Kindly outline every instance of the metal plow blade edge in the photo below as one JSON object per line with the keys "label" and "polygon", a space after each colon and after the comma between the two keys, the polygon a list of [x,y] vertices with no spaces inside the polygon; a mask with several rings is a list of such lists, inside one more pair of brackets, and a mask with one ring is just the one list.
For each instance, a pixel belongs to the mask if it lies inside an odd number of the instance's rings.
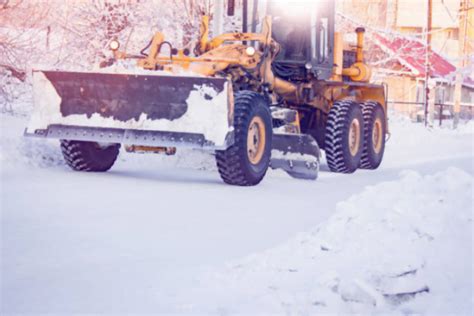
{"label": "metal plow blade edge", "polygon": [[273,142],[272,155],[270,165],[272,169],[282,169],[294,178],[313,180],[317,179],[319,170],[320,152],[319,146],[312,136],[308,135],[294,134],[280,134],[274,133],[272,141]]}

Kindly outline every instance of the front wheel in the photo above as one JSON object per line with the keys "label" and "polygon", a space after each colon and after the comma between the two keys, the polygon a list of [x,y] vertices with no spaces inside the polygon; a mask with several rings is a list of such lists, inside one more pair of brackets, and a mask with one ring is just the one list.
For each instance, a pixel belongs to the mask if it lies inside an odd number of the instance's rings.
{"label": "front wheel", "polygon": [[233,185],[246,186],[252,186],[261,182],[267,171],[271,157],[272,139],[272,121],[271,114],[266,101],[262,96],[257,93],[250,91],[242,91],[235,94],[234,115],[234,144],[224,151],[216,151],[216,158],[217,166],[221,177],[225,183]]}
{"label": "front wheel", "polygon": [[110,169],[114,164],[119,153],[120,144],[111,144],[103,145],[93,142],[66,140],[62,140],[60,141],[62,153],[67,165],[71,168],[76,171],[104,172]]}

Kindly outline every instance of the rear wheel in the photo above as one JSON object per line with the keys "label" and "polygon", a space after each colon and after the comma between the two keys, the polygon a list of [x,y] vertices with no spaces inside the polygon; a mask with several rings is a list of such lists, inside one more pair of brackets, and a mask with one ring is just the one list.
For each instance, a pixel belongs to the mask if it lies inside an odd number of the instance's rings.
{"label": "rear wheel", "polygon": [[330,170],[334,172],[345,173],[352,173],[357,169],[360,163],[364,141],[363,129],[364,125],[363,117],[361,108],[358,103],[347,100],[341,100],[334,103],[328,115],[326,127],[325,144],[325,150],[327,163]]}
{"label": "rear wheel", "polygon": [[384,110],[380,104],[376,102],[369,101],[362,104],[362,109],[364,120],[364,132],[365,140],[360,164],[360,168],[365,169],[377,169],[379,166],[383,158],[385,146],[386,122]]}
{"label": "rear wheel", "polygon": [[119,153],[120,144],[112,144],[102,145],[95,142],[91,142],[67,140],[60,140],[61,148],[63,156],[68,166],[77,171],[104,172],[110,169],[114,164]]}
{"label": "rear wheel", "polygon": [[231,185],[248,186],[256,185],[262,180],[265,175],[269,165],[271,155],[272,141],[272,121],[271,114],[266,101],[262,96],[257,93],[249,91],[242,91],[235,94],[234,115],[234,144],[224,151],[216,151],[216,159],[218,170],[223,181]]}

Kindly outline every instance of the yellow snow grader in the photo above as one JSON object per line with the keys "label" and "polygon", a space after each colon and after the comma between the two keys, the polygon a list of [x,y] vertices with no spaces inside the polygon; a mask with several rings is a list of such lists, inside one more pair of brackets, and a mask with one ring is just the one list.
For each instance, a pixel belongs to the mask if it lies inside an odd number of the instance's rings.
{"label": "yellow snow grader", "polygon": [[[109,42],[114,56],[109,67],[96,72],[52,71],[33,71],[35,109],[24,135],[60,139],[61,147],[66,162],[73,170],[101,172],[110,169],[118,156],[121,143],[129,151],[173,153],[181,147],[196,148],[213,152],[221,178],[228,184],[244,186],[256,185],[263,179],[269,167],[282,169],[295,178],[317,179],[321,154],[320,149],[324,150],[329,169],[334,172],[351,173],[359,168],[376,169],[382,161],[387,131],[387,106],[384,85],[370,83],[371,70],[364,62],[364,28],[356,28],[357,43],[345,49],[343,35],[335,31],[335,6],[332,0],[309,1],[255,0],[242,0],[242,31],[231,33],[222,33],[227,16],[237,14],[233,0],[215,2],[212,22],[209,16],[203,16],[199,39],[191,51],[174,47],[163,33],[157,33],[138,56],[121,50],[118,41]],[[137,67],[131,69],[117,66],[121,61],[136,59]]]}

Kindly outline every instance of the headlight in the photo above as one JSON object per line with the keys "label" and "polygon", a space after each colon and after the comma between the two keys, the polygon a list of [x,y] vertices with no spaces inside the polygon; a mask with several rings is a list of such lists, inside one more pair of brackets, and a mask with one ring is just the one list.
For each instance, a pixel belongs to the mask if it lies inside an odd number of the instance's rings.
{"label": "headlight", "polygon": [[246,54],[251,57],[255,55],[256,51],[254,47],[250,46],[246,48]]}
{"label": "headlight", "polygon": [[120,43],[116,40],[112,40],[109,44],[109,48],[113,51],[115,51],[119,49],[120,45]]}

